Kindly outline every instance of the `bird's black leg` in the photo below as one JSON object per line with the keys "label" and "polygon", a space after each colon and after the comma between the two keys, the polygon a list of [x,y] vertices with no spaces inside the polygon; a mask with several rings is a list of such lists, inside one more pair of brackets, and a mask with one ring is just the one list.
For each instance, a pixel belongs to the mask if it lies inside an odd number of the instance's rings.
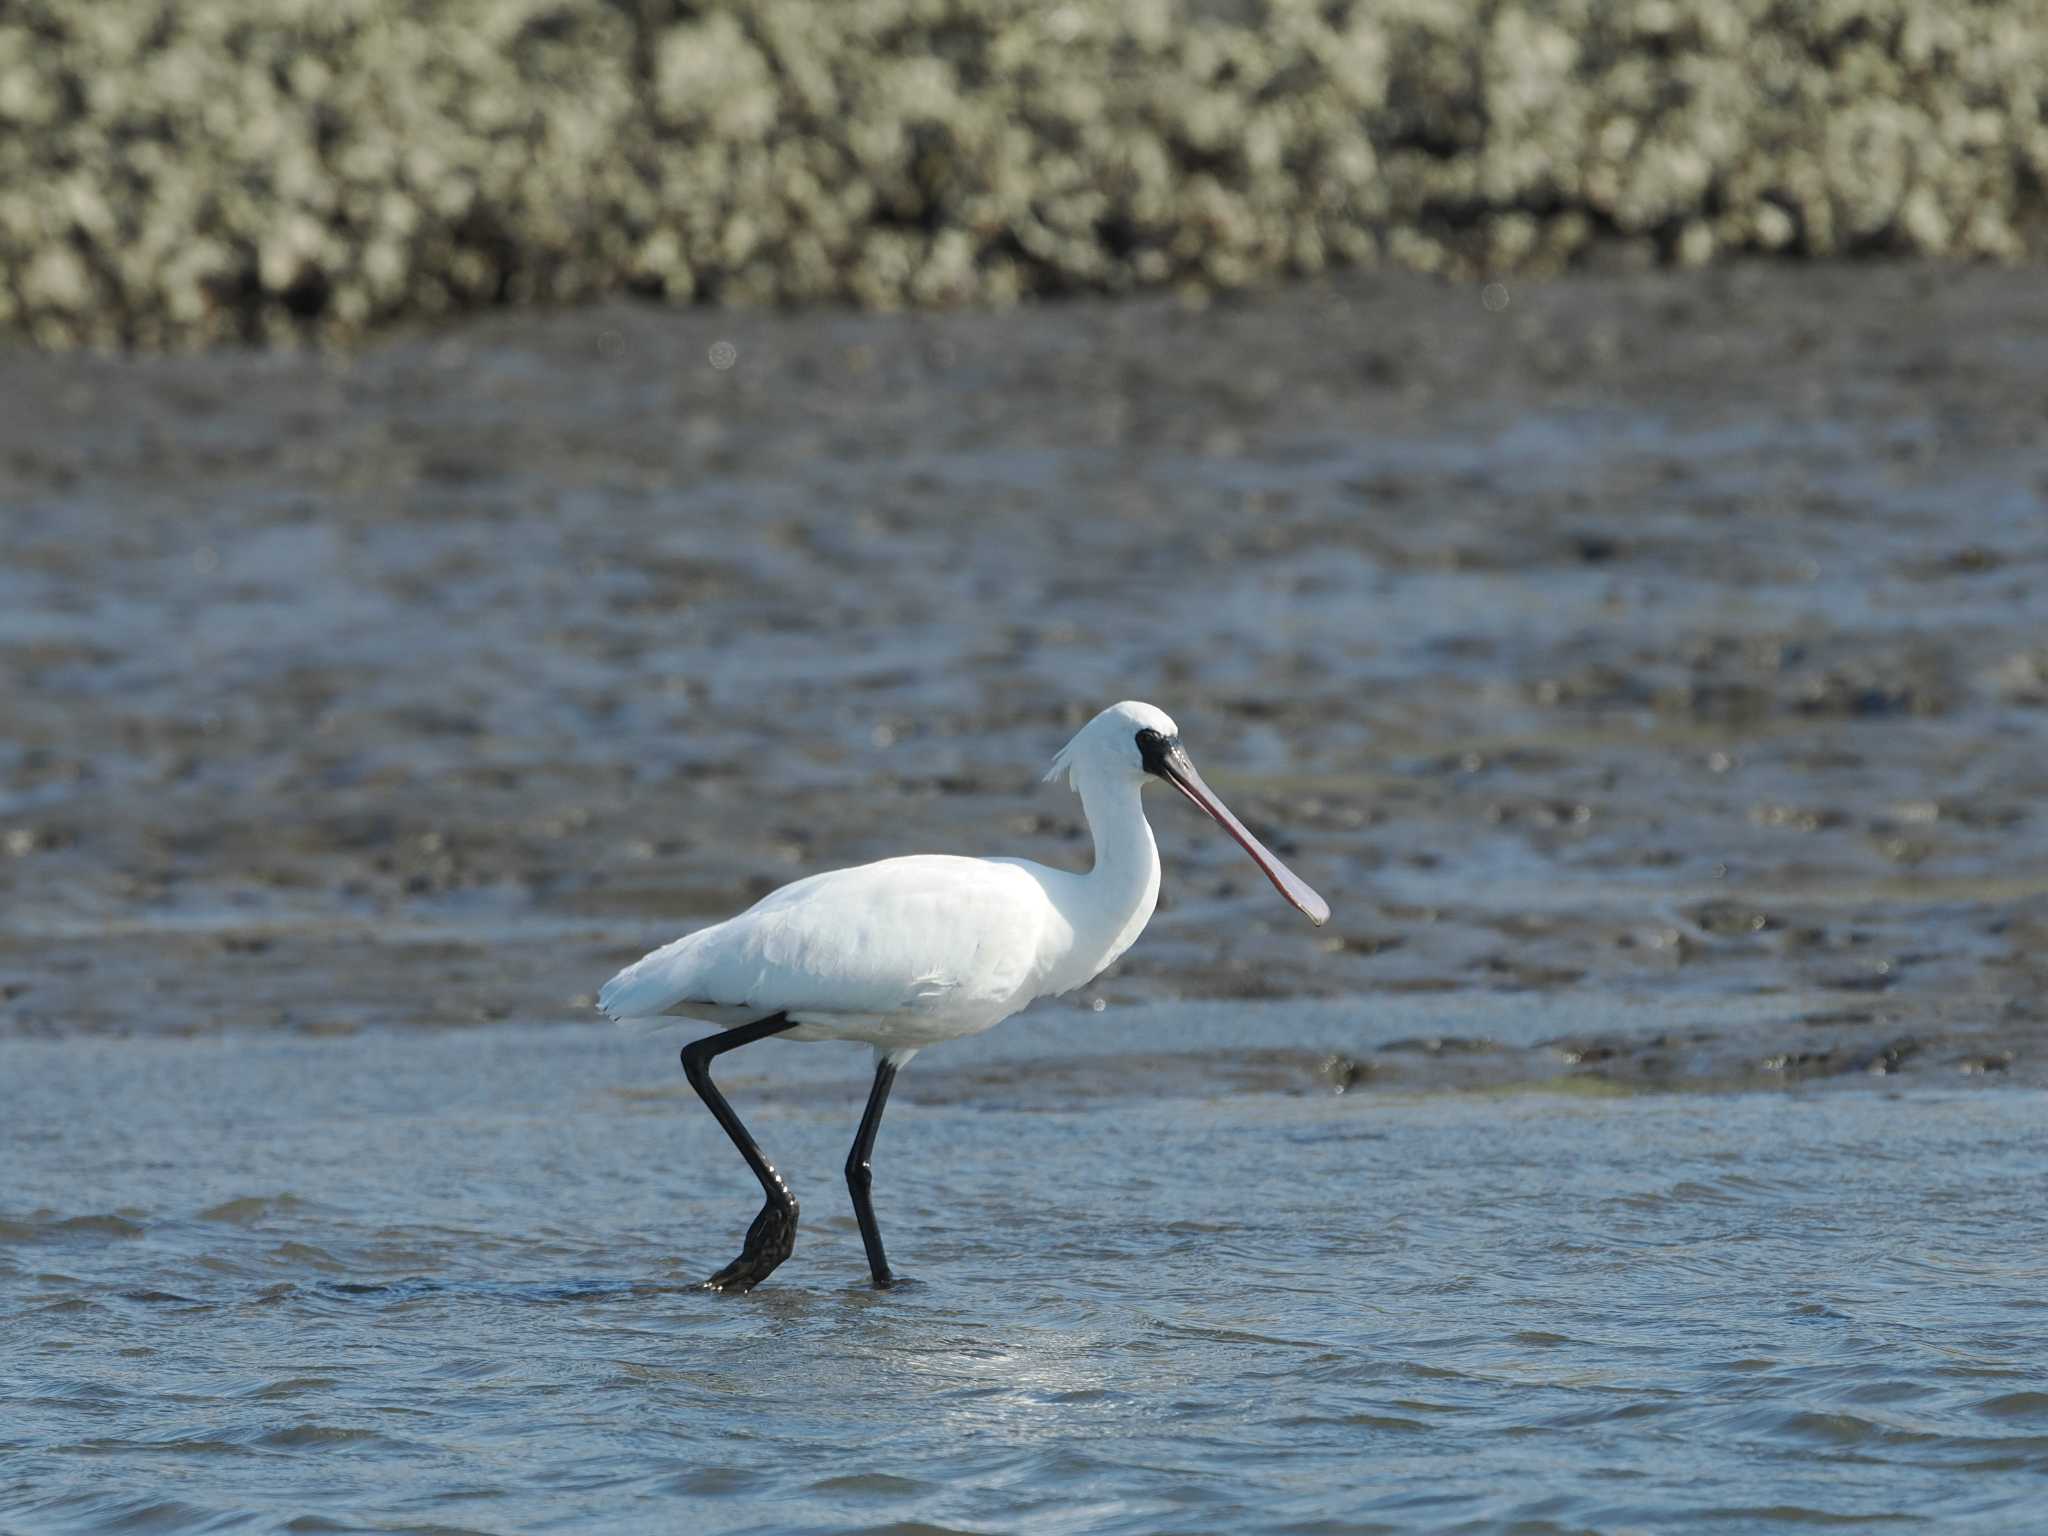
{"label": "bird's black leg", "polygon": [[781,1013],[692,1042],[681,1051],[681,1064],[690,1084],[727,1133],[761,1183],[767,1199],[764,1208],[748,1230],[740,1256],[703,1283],[706,1289],[733,1292],[748,1292],[788,1258],[793,1250],[798,1213],[797,1201],[710,1078],[709,1065],[716,1056],[793,1027],[793,1021]]}
{"label": "bird's black leg", "polygon": [[877,1287],[888,1287],[895,1281],[886,1259],[870,1196],[872,1180],[871,1153],[890,1090],[897,1073],[897,1066],[885,1057],[877,1065],[874,1081],[858,1133],[845,1165],[846,1177],[874,1282]]}

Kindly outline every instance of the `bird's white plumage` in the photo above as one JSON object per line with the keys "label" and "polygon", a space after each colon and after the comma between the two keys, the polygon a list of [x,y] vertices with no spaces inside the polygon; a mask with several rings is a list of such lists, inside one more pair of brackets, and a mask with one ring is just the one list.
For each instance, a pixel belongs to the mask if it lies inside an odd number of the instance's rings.
{"label": "bird's white plumage", "polygon": [[599,1008],[616,1021],[693,1018],[727,1027],[781,1013],[796,1022],[780,1039],[859,1039],[898,1057],[929,1043],[983,1031],[1035,1000],[1080,987],[1112,963],[1142,931],[1156,904],[1160,875],[1157,851],[1139,799],[1148,774],[1134,738],[1142,730],[1177,739],[1175,722],[1151,705],[1126,701],[1099,713],[1059,754],[1048,777],[1065,776],[1080,795],[1095,842],[1095,867],[1082,875],[1023,861],[921,854],[815,875],[777,890],[744,912],[659,948],[611,978],[599,994]]}
{"label": "bird's white plumage", "polygon": [[776,891],[743,913],[660,948],[615,976],[600,993],[599,1007],[616,1020],[672,1015],[728,1024],[783,1011],[798,1023],[790,1039],[855,1038],[892,1048],[909,1047],[990,1028],[1033,996],[1046,928],[1058,919],[1043,884],[1016,862],[924,854],[810,876]]}

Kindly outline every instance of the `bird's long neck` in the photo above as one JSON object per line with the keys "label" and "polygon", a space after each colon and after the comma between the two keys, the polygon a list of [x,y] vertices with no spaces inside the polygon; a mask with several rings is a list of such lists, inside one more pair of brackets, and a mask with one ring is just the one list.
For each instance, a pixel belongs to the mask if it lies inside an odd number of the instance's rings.
{"label": "bird's long neck", "polygon": [[1087,968],[1075,985],[1094,976],[1120,956],[1140,934],[1153,913],[1160,885],[1160,865],[1155,840],[1143,813],[1139,782],[1123,778],[1104,780],[1084,778],[1078,787],[1094,843],[1095,867],[1079,881],[1084,893],[1083,911],[1076,913],[1074,965]]}

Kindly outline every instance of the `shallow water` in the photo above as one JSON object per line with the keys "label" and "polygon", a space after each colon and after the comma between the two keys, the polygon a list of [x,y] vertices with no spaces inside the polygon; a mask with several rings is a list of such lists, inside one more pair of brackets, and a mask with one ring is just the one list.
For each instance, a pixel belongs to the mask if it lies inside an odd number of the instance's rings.
{"label": "shallow water", "polygon": [[[2042,1123],[2048,1044],[2048,292],[2035,273],[1775,267],[1518,286],[1506,313],[1420,279],[1347,279],[1186,312],[1161,299],[946,317],[641,312],[506,316],[349,355],[0,358],[0,1375],[0,1530],[654,1529],[976,1531],[1759,1530],[1818,1523],[2011,1531],[2048,1492]],[[806,1202],[798,1255],[752,1298],[689,1289],[731,1255],[757,1204],[739,1162],[679,1079],[675,1045],[584,1026],[597,984],[648,947],[810,871],[923,848],[1083,860],[1075,803],[1037,775],[1080,719],[1124,695],[1169,707],[1208,777],[1333,905],[1312,931],[1187,807],[1158,804],[1162,909],[1125,960],[1077,997],[913,1063],[882,1132],[877,1201],[906,1290],[870,1292],[839,1172],[866,1086],[858,1050],[768,1042],[726,1061],[724,1080]]]}
{"label": "shallow water", "polygon": [[[669,1040],[585,1029],[292,1040],[10,1042],[4,1068],[30,1090],[0,1136],[15,1198],[0,1231],[7,1393],[0,1447],[0,1529],[1089,1531],[1776,1530],[1807,1524],[2012,1531],[2038,1510],[2048,1479],[2048,1224],[2040,1198],[2043,1094],[2029,1090],[1688,1095],[1339,1093],[1312,1078],[1245,1087],[1215,1040],[1271,1038],[1285,1009],[1202,1010],[1191,1036],[1174,1008],[1052,1014],[926,1054],[906,1072],[878,1150],[878,1211],[906,1289],[872,1292],[838,1173],[864,1086],[862,1051],[771,1043],[726,1059],[726,1085],[805,1203],[797,1253],[760,1292],[738,1299],[686,1288],[729,1256],[757,1203],[743,1168],[680,1083]],[[1391,1035],[1335,1003],[1302,1025],[1309,1037],[1366,1051]]]}

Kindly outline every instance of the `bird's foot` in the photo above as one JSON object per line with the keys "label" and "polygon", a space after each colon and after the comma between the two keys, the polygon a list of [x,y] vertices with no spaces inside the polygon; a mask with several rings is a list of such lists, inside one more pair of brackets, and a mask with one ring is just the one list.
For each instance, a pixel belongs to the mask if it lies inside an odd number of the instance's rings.
{"label": "bird's foot", "polygon": [[747,1293],[769,1276],[793,1251],[798,1211],[793,1201],[787,1208],[772,1202],[765,1206],[748,1231],[741,1254],[732,1262],[702,1283],[703,1288],[730,1294]]}

